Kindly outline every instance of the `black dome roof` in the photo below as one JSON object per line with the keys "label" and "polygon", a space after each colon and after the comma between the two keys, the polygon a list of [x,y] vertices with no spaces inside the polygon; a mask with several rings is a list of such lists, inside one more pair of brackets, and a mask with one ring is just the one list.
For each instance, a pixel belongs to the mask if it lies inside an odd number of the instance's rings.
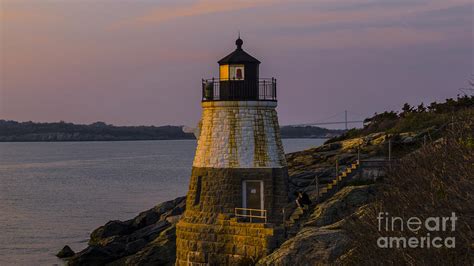
{"label": "black dome roof", "polygon": [[250,55],[243,50],[242,47],[243,42],[239,37],[236,41],[236,45],[237,47],[235,51],[218,61],[219,66],[220,65],[225,64],[232,64],[249,63],[260,64],[260,61]]}

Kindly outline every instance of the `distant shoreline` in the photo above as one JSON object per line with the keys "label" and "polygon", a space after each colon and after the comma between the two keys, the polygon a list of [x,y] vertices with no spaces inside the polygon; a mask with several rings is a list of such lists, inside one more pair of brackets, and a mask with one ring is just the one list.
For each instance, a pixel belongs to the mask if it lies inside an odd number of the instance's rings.
{"label": "distant shoreline", "polygon": [[[196,141],[196,139],[194,138],[183,138],[179,139],[141,139],[119,140],[49,140],[51,141],[43,140],[34,140],[28,141],[20,140],[10,141],[6,141],[0,140],[0,143],[39,143],[37,142],[46,143],[51,143],[62,142],[60,143],[69,142],[75,142],[73,143],[80,142],[128,142],[149,141],[173,141],[177,140],[179,141],[184,140],[188,141],[192,140]],[[327,140],[331,138],[332,137],[282,137],[282,139],[323,139]]]}
{"label": "distant shoreline", "polygon": [[[103,122],[97,122],[88,125],[68,123],[63,121],[52,123],[20,122],[14,121],[0,120],[0,142],[72,142],[95,141],[128,141],[161,140],[185,140],[196,139],[190,128],[183,132],[183,126],[175,126],[171,125],[163,126],[118,126],[107,124]],[[344,130],[335,130],[311,126],[281,126],[280,131],[282,139],[325,139],[338,136],[344,133]]]}

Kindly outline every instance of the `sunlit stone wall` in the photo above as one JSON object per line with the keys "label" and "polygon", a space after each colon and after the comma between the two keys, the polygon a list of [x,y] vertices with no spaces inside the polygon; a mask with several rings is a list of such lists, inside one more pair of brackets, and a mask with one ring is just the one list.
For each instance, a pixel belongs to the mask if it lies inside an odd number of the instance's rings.
{"label": "sunlit stone wall", "polygon": [[222,217],[212,224],[198,223],[188,223],[182,220],[177,225],[177,254],[176,265],[250,265],[259,259],[271,253],[274,248],[281,244],[284,240],[284,232],[282,227],[275,227],[271,224],[257,224],[241,223]]}
{"label": "sunlit stone wall", "polygon": [[279,131],[279,127],[277,115],[275,108],[278,103],[267,101],[214,101],[214,102],[202,102],[203,111],[197,148],[193,166],[198,167],[227,168],[278,168],[286,166],[286,161]]}

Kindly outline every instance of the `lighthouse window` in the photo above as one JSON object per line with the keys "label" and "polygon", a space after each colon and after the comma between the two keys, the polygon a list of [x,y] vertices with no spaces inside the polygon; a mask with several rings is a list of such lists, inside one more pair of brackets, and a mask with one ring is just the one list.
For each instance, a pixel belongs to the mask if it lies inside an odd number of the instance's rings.
{"label": "lighthouse window", "polygon": [[230,69],[229,78],[232,80],[244,80],[244,65],[231,65],[229,71]]}
{"label": "lighthouse window", "polygon": [[196,192],[195,196],[194,205],[198,205],[200,203],[200,199],[202,186],[202,176],[198,176],[197,181],[196,188]]}
{"label": "lighthouse window", "polygon": [[242,69],[236,69],[236,79],[242,79],[243,76]]}
{"label": "lighthouse window", "polygon": [[219,68],[220,81],[221,80],[228,80],[229,78],[229,65],[221,65]]}

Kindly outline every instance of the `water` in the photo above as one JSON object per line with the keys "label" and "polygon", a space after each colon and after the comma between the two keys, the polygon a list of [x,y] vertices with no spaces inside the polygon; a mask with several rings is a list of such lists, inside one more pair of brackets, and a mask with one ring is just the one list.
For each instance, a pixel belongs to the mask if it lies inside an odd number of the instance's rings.
{"label": "water", "polygon": [[[16,143],[0,143],[0,265],[43,265],[64,264],[53,255],[68,243],[76,252],[85,247],[92,230],[112,219],[129,219],[163,201],[173,199],[186,193],[196,143],[193,139],[172,141],[89,142]],[[292,152],[320,145],[325,140],[317,139],[289,139],[284,141],[285,152]]]}

